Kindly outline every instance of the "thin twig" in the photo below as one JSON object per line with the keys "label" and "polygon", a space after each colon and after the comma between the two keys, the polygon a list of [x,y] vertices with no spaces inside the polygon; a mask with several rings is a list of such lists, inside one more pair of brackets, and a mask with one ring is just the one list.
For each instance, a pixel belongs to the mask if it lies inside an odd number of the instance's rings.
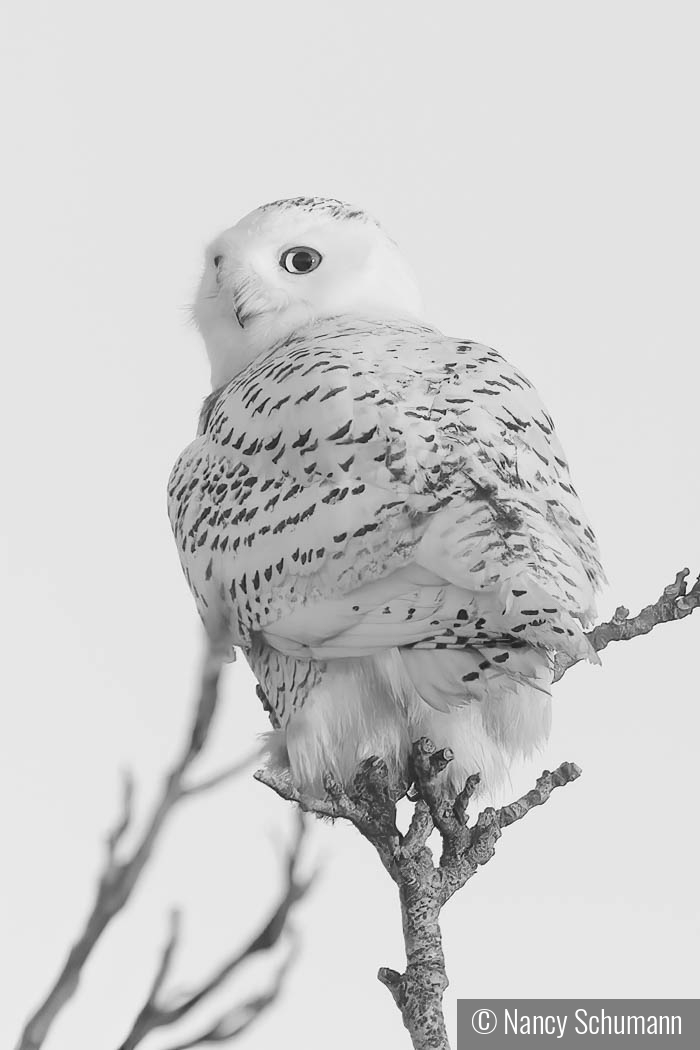
{"label": "thin twig", "polygon": [[[216,646],[212,646],[207,653],[202,672],[198,702],[182,753],[165,775],[160,793],[144,830],[129,856],[121,860],[117,858],[118,848],[132,825],[134,788],[130,775],[125,775],[121,814],[107,837],[107,856],[98,884],[95,899],[81,932],[72,947],[48,994],[27,1021],[15,1050],[39,1050],[59,1012],[76,993],[84,966],[108,925],[127,903],[140,876],[151,855],[158,836],[176,804],[183,798],[206,789],[206,784],[192,789],[183,785],[183,777],[201,751],[208,737],[218,702],[218,688],[223,659]],[[220,776],[212,778],[208,787],[214,787],[226,778]]]}
{"label": "thin twig", "polygon": [[[314,877],[299,878],[298,870],[307,828],[304,817],[300,813],[294,838],[289,850],[285,865],[285,884],[279,901],[268,921],[246,946],[226,961],[194,991],[185,997],[169,1004],[161,995],[165,979],[168,974],[178,936],[177,926],[173,926],[148,996],[119,1050],[134,1050],[153,1030],[174,1025],[190,1013],[223,984],[243,964],[258,952],[269,950],[276,945],[286,927],[290,910],[309,890]],[[246,1017],[245,1028],[269,1002],[269,992],[235,1008],[234,1013]],[[218,1041],[209,1033],[206,1037],[209,1041]],[[220,1028],[224,1021],[220,1021],[213,1028]],[[279,989],[279,980],[271,987]],[[234,1015],[230,1013],[225,1016],[229,1018]],[[234,1037],[230,1033],[226,1038]]]}
{"label": "thin twig", "polygon": [[246,1000],[223,1015],[211,1026],[190,1039],[170,1046],[167,1050],[187,1050],[210,1043],[215,1044],[234,1040],[250,1027],[278,998],[289,970],[297,957],[296,945],[293,943],[282,963],[278,968],[270,986],[264,991]]}
{"label": "thin twig", "polygon": [[181,927],[181,913],[175,908],[170,914],[169,933],[162,952],[160,962],[151,986],[148,999],[155,1000],[161,990],[170,971],[174,954],[179,942]]}
{"label": "thin twig", "polygon": [[114,866],[117,848],[131,824],[133,809],[133,803],[135,788],[132,772],[127,770],[122,773],[122,813],[115,826],[108,835],[106,840],[108,861],[109,866]]}
{"label": "thin twig", "polygon": [[[674,581],[666,587],[658,600],[652,604],[644,608],[636,616],[630,616],[628,609],[623,606],[617,608],[611,620],[598,625],[588,632],[586,636],[596,652],[600,652],[612,642],[625,641],[647,634],[660,624],[672,622],[685,618],[700,606],[700,575],[689,591],[686,582],[690,570],[686,568],[677,573]],[[570,657],[563,654],[556,654],[553,682],[560,680],[568,669],[578,663],[581,658]]]}

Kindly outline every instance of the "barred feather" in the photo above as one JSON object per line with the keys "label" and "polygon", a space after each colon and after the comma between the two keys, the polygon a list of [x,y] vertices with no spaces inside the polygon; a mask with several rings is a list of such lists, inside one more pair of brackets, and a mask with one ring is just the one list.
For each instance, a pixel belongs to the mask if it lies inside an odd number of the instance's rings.
{"label": "barred feather", "polygon": [[[319,790],[324,769],[348,782],[361,758],[378,753],[400,772],[414,737],[427,732],[458,755],[449,775],[456,781],[477,769],[497,780],[512,755],[531,751],[548,733],[551,655],[557,651],[594,658],[582,629],[594,613],[594,591],[603,578],[596,541],[574,488],[553,423],[529,381],[488,346],[449,338],[417,321],[342,314],[308,319],[277,339],[209,399],[198,436],[177,461],[169,482],[169,512],[183,567],[205,625],[215,632],[225,623],[231,645],[242,647],[261,685],[294,775],[301,785]],[[362,236],[383,236],[374,225],[364,222]]]}

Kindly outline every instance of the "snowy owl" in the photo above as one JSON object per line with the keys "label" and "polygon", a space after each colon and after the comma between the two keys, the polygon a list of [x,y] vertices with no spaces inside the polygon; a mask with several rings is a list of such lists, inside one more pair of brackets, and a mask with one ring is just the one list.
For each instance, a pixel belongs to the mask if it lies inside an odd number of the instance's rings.
{"label": "snowy owl", "polygon": [[245,654],[274,728],[269,739],[270,762],[283,765],[297,788],[319,795],[326,771],[348,786],[363,758],[382,757],[397,782],[405,782],[412,742],[425,735],[455,754],[444,775],[454,791],[476,770],[493,787],[513,759],[541,745],[548,735],[553,654],[595,658],[583,630],[594,614],[594,592],[603,578],[596,540],[580,504],[552,420],[529,381],[492,348],[445,336],[425,320],[416,280],[395,244],[369,215],[335,199],[297,198],[265,204],[218,237],[209,248],[194,313],[211,363],[212,392],[203,406],[197,437],[178,458],[168,483],[169,514],[184,572],[208,632]]}

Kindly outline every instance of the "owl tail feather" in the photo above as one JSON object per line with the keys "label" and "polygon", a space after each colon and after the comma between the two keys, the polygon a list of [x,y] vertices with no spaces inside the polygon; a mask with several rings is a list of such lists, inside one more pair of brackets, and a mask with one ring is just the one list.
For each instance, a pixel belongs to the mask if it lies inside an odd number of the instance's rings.
{"label": "owl tail feather", "polygon": [[399,650],[406,671],[416,691],[427,704],[437,712],[449,713],[477,701],[479,705],[483,727],[487,735],[500,747],[508,758],[529,755],[547,739],[551,722],[551,706],[550,689],[552,674],[549,658],[543,651],[530,646],[515,649],[495,648],[451,650],[407,649]]}

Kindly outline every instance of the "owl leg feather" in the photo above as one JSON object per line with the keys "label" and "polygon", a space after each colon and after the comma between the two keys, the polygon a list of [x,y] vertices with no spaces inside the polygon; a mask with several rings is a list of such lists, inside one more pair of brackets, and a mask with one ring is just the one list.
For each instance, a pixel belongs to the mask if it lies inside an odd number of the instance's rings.
{"label": "owl leg feather", "polygon": [[[507,778],[509,762],[514,757],[531,753],[546,739],[550,721],[550,699],[546,686],[548,672],[524,680],[520,671],[510,675],[498,673],[489,678],[479,700],[471,697],[462,679],[475,658],[473,654],[430,650],[390,650],[374,656],[328,660],[303,701],[286,712],[283,727],[267,735],[265,746],[270,769],[284,772],[298,789],[320,798],[324,794],[324,777],[328,774],[349,790],[359,764],[373,755],[385,761],[393,784],[406,784],[410,778],[409,761],[413,742],[426,735],[440,748],[448,747],[455,755],[445,774],[448,789],[459,791],[470,774],[480,772],[483,790],[491,791]],[[444,695],[451,695],[451,702],[439,710],[423,698],[431,674]],[[538,660],[547,661],[543,654],[530,655],[524,669]]]}

